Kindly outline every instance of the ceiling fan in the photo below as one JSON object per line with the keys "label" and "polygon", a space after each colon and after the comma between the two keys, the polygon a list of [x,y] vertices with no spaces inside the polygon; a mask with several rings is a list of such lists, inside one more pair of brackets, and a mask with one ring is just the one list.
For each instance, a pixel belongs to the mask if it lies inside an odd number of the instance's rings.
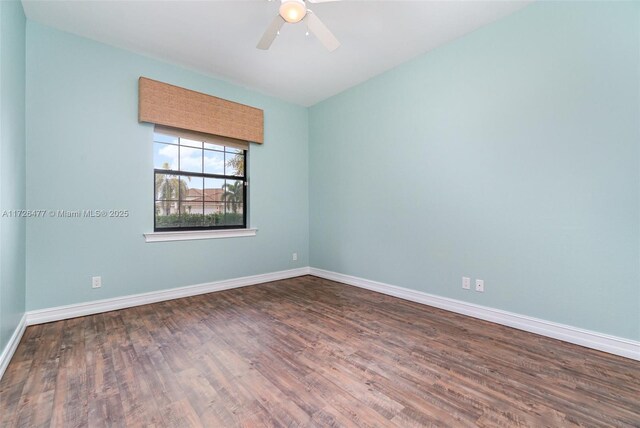
{"label": "ceiling fan", "polygon": [[338,0],[280,0],[281,4],[279,9],[279,13],[270,24],[257,45],[257,49],[268,50],[285,22],[294,24],[303,21],[307,27],[307,34],[311,31],[318,39],[329,51],[333,51],[339,47],[340,43],[331,32],[313,12],[307,8],[306,1],[310,3],[321,3]]}

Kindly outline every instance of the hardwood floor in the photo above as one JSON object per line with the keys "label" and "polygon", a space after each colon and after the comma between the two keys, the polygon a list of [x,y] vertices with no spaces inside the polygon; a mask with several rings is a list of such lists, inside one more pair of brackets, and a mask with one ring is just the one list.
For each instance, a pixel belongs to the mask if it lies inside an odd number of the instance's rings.
{"label": "hardwood floor", "polygon": [[310,276],[298,278],[29,327],[0,384],[0,427],[152,426],[175,427],[332,426],[408,427],[417,426],[640,426],[640,363],[634,361]]}

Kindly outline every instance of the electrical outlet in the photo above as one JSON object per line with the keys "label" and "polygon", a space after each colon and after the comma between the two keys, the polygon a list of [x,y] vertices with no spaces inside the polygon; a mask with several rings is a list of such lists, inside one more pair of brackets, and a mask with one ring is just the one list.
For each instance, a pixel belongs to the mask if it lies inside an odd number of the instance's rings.
{"label": "electrical outlet", "polygon": [[468,277],[462,277],[462,288],[465,289],[469,290],[470,288],[471,283],[471,279]]}
{"label": "electrical outlet", "polygon": [[92,288],[101,288],[102,283],[101,282],[101,277],[99,276],[94,276],[96,277],[92,277]]}
{"label": "electrical outlet", "polygon": [[478,292],[484,292],[484,280],[480,279],[476,279],[475,284],[475,290]]}
{"label": "electrical outlet", "polygon": [[292,253],[292,259],[293,261],[297,261],[298,260],[298,256],[297,252],[293,252],[295,253]]}

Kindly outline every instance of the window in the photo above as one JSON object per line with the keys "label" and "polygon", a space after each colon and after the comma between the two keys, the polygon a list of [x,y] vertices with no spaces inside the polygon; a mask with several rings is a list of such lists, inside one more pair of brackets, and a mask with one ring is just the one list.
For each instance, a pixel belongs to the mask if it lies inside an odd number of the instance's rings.
{"label": "window", "polygon": [[154,173],[155,179],[154,214],[154,231],[174,231],[246,228],[247,208],[246,204],[247,188],[246,171],[247,147],[230,139],[205,136],[196,133],[176,131],[156,126],[154,134]]}

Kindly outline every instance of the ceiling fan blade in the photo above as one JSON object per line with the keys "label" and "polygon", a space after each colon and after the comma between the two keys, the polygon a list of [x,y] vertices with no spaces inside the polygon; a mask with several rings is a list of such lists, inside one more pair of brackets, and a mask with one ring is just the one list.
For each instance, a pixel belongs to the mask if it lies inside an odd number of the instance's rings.
{"label": "ceiling fan blade", "polygon": [[318,17],[309,10],[308,11],[304,18],[305,23],[307,24],[308,28],[329,51],[333,51],[339,47],[340,43],[327,27],[326,27]]}
{"label": "ceiling fan blade", "polygon": [[278,13],[263,35],[256,47],[263,50],[268,50],[273,42],[283,24],[286,22]]}

